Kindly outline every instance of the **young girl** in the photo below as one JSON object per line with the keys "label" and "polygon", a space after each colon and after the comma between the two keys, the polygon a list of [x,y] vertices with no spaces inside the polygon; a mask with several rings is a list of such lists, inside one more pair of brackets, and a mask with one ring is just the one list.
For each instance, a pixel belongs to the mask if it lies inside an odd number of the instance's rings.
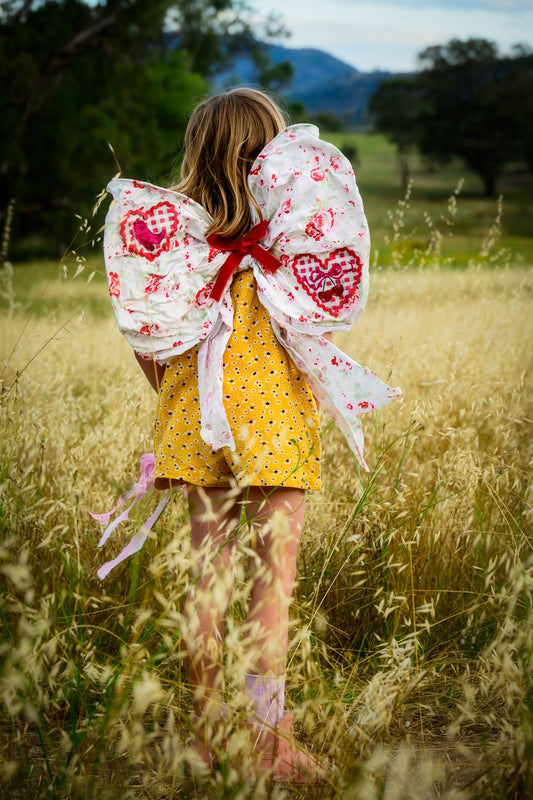
{"label": "young girl", "polygon": [[320,771],[317,761],[291,739],[291,716],[284,711],[289,606],[295,580],[297,552],[303,526],[306,490],[320,488],[320,436],[317,400],[334,416],[363,467],[360,413],[382,405],[400,394],[337,349],[328,338],[333,330],[345,330],[361,315],[368,289],[368,230],[351,165],[336,148],[320,140],[314,125],[287,126],[280,109],[265,93],[242,87],[210,98],[196,108],[187,127],[181,182],[173,191],[130,180],[113,180],[109,187],[115,199],[106,222],[105,251],[110,293],[119,326],[133,346],[140,365],[159,397],[155,430],[155,487],[186,485],[195,558],[193,589],[185,603],[183,633],[188,652],[187,673],[192,688],[199,751],[207,766],[216,760],[217,722],[222,716],[224,620],[231,596],[233,551],[242,513],[255,529],[254,556],[250,560],[251,593],[246,626],[251,646],[245,683],[250,702],[256,771],[270,769],[275,780],[312,781]]}

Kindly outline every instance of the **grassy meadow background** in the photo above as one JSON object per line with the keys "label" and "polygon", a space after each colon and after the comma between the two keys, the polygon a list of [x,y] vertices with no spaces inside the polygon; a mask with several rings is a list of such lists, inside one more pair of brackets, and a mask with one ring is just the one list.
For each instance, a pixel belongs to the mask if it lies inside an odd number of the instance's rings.
{"label": "grassy meadow background", "polygon": [[[383,138],[340,133],[328,138],[357,145],[361,161],[358,176],[373,237],[372,286],[367,312],[351,332],[337,336],[337,345],[404,392],[403,398],[364,420],[370,473],[360,473],[339,432],[323,419],[324,475],[323,490],[310,496],[300,562],[288,672],[288,705],[294,709],[299,738],[332,763],[323,787],[298,788],[245,783],[238,768],[245,758],[238,726],[229,735],[217,774],[200,779],[188,741],[190,697],[182,668],[180,605],[189,584],[188,522],[183,496],[177,491],[143,551],[101,583],[96,568],[117,552],[156,505],[152,495],[101,552],[96,548],[101,529],[88,514],[109,509],[138,476],[138,456],[150,450],[155,399],[112,319],[98,246],[68,258],[66,279],[60,263],[5,265],[2,274],[0,450],[0,798],[29,798],[334,798],[339,800],[524,799],[533,796],[533,574],[531,500],[532,185],[511,172],[503,181],[503,218],[496,202],[480,198],[475,178],[465,175],[461,193],[454,192],[463,175],[457,164],[436,173],[414,159],[412,189],[407,199],[398,191],[393,149]],[[239,719],[244,658],[239,630],[249,590],[240,564],[237,573],[233,613],[228,625],[228,693]],[[76,257],[84,268],[76,278]]]}

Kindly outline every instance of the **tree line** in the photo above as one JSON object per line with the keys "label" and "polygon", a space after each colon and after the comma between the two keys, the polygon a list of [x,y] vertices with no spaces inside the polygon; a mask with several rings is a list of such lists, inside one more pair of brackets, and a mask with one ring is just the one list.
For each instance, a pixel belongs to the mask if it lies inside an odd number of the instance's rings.
{"label": "tree line", "polygon": [[415,148],[434,163],[442,164],[454,157],[462,159],[468,169],[481,178],[487,197],[496,194],[498,180],[508,165],[514,164],[533,172],[533,53],[525,46],[516,45],[510,55],[501,55],[495,43],[482,39],[454,40],[446,44],[430,47],[419,54],[420,70],[414,74],[393,77],[381,83],[371,99],[369,109],[377,129],[387,134],[396,145],[402,181],[405,188],[409,179],[409,153]]}
{"label": "tree line", "polygon": [[169,177],[169,166],[181,148],[186,121],[195,103],[207,93],[210,77],[240,51],[252,52],[260,80],[274,87],[291,77],[287,65],[272,66],[261,43],[284,33],[275,18],[264,18],[259,31],[250,7],[238,0],[106,0],[90,4],[80,0],[0,0],[0,115],[3,133],[0,142],[0,224],[12,199],[15,203],[13,242],[34,240],[37,247],[52,245],[57,249],[67,243],[75,228],[75,215],[88,216],[97,195],[116,171],[115,154],[123,173],[156,182]]}
{"label": "tree line", "polygon": [[[75,229],[75,215],[88,216],[97,195],[120,166],[121,172],[155,182],[169,181],[173,160],[181,150],[185,123],[196,102],[208,92],[211,78],[242,51],[253,55],[258,83],[280,91],[290,83],[291,64],[271,65],[264,44],[285,34],[276,18],[264,18],[259,28],[254,10],[242,0],[104,0],[90,3],[81,0],[0,0],[0,115],[3,133],[0,142],[0,226],[13,199],[15,204],[14,244],[23,242],[29,256],[32,245],[57,248],[67,244]],[[406,181],[407,153],[415,146],[434,160],[443,161],[452,156],[462,156],[468,167],[482,176],[487,193],[493,193],[499,175],[509,161],[520,160],[532,168],[533,55],[523,47],[503,58],[491,42],[471,40],[430,48],[421,54],[421,70],[413,76],[399,76],[381,84],[370,104],[377,128],[387,133],[396,144]]]}

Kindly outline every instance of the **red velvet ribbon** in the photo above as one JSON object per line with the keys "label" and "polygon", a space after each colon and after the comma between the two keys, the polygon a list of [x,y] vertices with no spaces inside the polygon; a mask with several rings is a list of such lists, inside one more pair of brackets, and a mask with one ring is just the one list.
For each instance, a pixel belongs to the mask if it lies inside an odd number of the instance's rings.
{"label": "red velvet ribbon", "polygon": [[259,244],[267,230],[268,222],[265,220],[252,227],[246,235],[238,239],[225,238],[217,234],[213,234],[207,237],[208,244],[217,249],[229,253],[218,274],[210,295],[213,300],[220,301],[232,277],[245,255],[251,255],[260,263],[263,268],[272,273],[276,271],[281,265],[281,261]]}

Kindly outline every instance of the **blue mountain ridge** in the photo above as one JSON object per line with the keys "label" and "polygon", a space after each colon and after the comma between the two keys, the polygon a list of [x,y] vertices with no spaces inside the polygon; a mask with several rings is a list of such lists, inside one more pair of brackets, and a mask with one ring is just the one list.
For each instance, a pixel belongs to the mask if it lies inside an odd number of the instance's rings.
{"label": "blue mountain ridge", "polygon": [[[351,125],[364,123],[367,117],[367,110],[369,99],[381,81],[390,77],[393,73],[384,71],[362,72],[325,51],[309,48],[291,48],[278,45],[264,45],[273,66],[286,60],[293,66],[294,74],[290,87],[282,93],[288,101],[303,102],[308,112],[332,112]],[[234,58],[233,65],[216,76],[214,82],[217,89],[239,84],[257,84],[257,74],[251,58],[243,55]]]}

